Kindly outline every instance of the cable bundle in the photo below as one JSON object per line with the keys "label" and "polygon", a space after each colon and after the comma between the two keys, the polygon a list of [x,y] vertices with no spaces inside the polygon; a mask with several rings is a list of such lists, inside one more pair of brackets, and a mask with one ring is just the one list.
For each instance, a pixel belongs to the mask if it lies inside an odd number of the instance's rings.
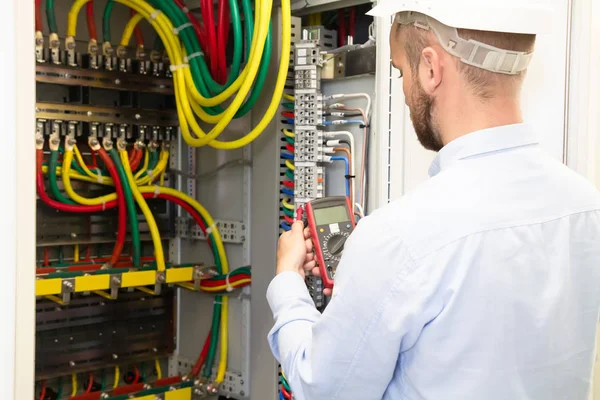
{"label": "cable bundle", "polygon": [[[164,145],[159,152],[151,146],[145,153],[143,164],[141,160],[143,151],[136,147],[129,154],[122,140],[117,141],[118,150],[113,148],[110,140],[105,139],[102,148],[96,138],[89,138],[91,153],[99,156],[108,174],[97,167],[87,165],[72,137],[66,137],[62,163],[57,162],[61,149],[56,138],[51,138],[50,162],[44,167],[44,137],[37,136],[36,162],[37,170],[36,181],[38,194],[42,202],[60,211],[76,213],[96,213],[114,208],[118,208],[119,230],[111,257],[107,261],[107,267],[141,267],[148,259],[141,256],[136,204],[141,210],[149,227],[154,247],[156,270],[164,271],[166,266],[160,233],[145,199],[157,198],[171,201],[185,209],[198,224],[205,234],[214,257],[219,275],[202,282],[199,289],[216,295],[214,305],[210,344],[206,359],[206,371],[212,371],[218,343],[221,345],[216,383],[222,382],[225,376],[228,347],[228,295],[230,291],[250,284],[252,274],[248,266],[230,272],[222,240],[215,222],[207,211],[197,201],[177,190],[162,186],[169,156],[168,148]],[[71,179],[115,187],[115,192],[94,198],[86,198],[75,192]],[[122,252],[128,215],[133,247],[132,261],[123,264]],[[89,253],[84,261],[64,268],[70,271],[97,271],[101,266],[89,261]],[[41,273],[55,273],[58,267],[45,262],[46,269],[42,269]],[[48,176],[53,199],[45,192],[44,173]],[[66,194],[60,191],[57,180],[60,175]]]}
{"label": "cable bundle", "polygon": [[[231,67],[224,86],[214,79],[208,66],[195,28],[185,10],[169,0],[153,0],[152,5],[142,0],[114,0],[134,10],[151,23],[161,40],[171,63],[177,108],[182,134],[188,144],[195,147],[208,145],[220,149],[235,149],[247,145],[261,134],[275,115],[284,88],[289,65],[291,34],[291,13],[289,0],[282,0],[282,44],[278,75],[271,101],[262,118],[255,128],[241,139],[225,142],[217,139],[233,118],[243,116],[253,107],[261,93],[269,68],[271,42],[270,21],[273,2],[269,0],[256,0],[253,27],[250,40],[250,22],[246,24],[247,37],[246,46],[248,53],[245,67],[241,69],[242,53],[242,33],[237,0],[228,0],[233,23],[234,55]],[[67,40],[72,40],[76,33],[77,16],[80,10],[89,0],[76,0],[71,9],[68,18]],[[137,23],[133,17],[126,27],[121,44],[128,43]],[[207,43],[211,43],[212,27],[209,19],[205,24]],[[196,119],[215,125],[209,132],[204,132]],[[219,11],[222,28],[226,23],[226,8],[224,4]],[[223,44],[226,37],[226,29],[221,28],[218,43]],[[247,21],[252,8],[246,1],[243,6]],[[217,56],[217,65],[221,65],[221,72],[217,76],[222,78],[223,57]],[[211,54],[211,65],[216,55]],[[227,102],[226,108],[220,106]]]}

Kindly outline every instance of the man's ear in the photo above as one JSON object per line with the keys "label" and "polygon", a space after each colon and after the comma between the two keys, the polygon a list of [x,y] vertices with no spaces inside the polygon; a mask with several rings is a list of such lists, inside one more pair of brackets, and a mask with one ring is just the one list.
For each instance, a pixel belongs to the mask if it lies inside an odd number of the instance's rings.
{"label": "man's ear", "polygon": [[432,95],[440,85],[443,79],[444,70],[438,50],[432,47],[426,47],[421,54],[421,61],[419,67],[419,79],[422,87],[427,94]]}

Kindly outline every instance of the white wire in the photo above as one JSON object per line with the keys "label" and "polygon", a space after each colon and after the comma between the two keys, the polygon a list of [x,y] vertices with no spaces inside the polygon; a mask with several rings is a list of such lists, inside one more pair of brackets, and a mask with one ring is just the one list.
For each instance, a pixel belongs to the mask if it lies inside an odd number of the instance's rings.
{"label": "white wire", "polygon": [[356,188],[360,180],[356,177],[355,173],[356,165],[356,157],[355,148],[354,137],[352,133],[348,131],[331,131],[325,132],[323,134],[325,138],[333,138],[337,136],[343,136],[347,137],[350,144],[350,151],[352,155],[352,159],[350,175],[354,177],[354,179],[352,186],[352,199],[356,202]]}
{"label": "white wire", "polygon": [[[336,94],[328,96],[325,97],[324,100],[343,99],[361,98],[365,98],[367,101],[367,105],[365,109],[365,114],[368,119],[370,119],[371,102],[371,97],[369,94],[365,93],[353,93],[349,94]],[[368,124],[368,121],[365,121],[366,124]]]}
{"label": "white wire", "polygon": [[359,204],[361,203],[355,203],[355,206],[358,210],[359,215],[362,219],[364,216],[364,212],[363,207]]}

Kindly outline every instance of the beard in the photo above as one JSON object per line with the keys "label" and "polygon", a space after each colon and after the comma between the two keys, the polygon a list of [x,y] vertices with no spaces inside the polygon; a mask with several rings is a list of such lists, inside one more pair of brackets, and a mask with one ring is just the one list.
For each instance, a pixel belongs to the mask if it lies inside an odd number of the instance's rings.
{"label": "beard", "polygon": [[444,146],[437,129],[432,114],[433,108],[435,104],[434,98],[426,93],[417,78],[408,99],[408,105],[410,113],[410,117],[417,136],[420,143],[425,149],[437,152],[441,150]]}

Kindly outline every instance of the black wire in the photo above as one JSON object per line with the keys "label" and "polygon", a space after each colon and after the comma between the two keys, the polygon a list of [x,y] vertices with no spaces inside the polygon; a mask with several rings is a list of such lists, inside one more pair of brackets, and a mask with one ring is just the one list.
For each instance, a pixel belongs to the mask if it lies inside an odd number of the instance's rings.
{"label": "black wire", "polygon": [[340,143],[345,144],[350,147],[350,142],[348,140],[342,139],[344,140],[339,140]]}

